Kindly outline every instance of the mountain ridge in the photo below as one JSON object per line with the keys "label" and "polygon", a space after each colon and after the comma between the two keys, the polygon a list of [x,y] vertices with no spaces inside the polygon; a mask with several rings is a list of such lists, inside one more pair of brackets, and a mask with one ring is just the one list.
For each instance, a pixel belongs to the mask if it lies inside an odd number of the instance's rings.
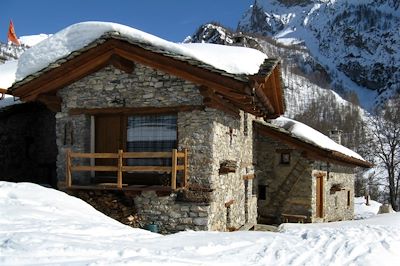
{"label": "mountain ridge", "polygon": [[324,0],[274,0],[268,1],[256,0],[252,6],[246,11],[238,24],[239,31],[270,37],[283,44],[297,45],[309,50],[310,55],[324,68],[331,78],[331,87],[340,94],[342,90],[356,92],[361,100],[361,105],[370,110],[392,95],[400,93],[400,68],[396,62],[400,62],[400,56],[397,52],[400,48],[400,35],[398,30],[400,23],[399,0],[381,0],[377,1],[369,0],[362,1]]}

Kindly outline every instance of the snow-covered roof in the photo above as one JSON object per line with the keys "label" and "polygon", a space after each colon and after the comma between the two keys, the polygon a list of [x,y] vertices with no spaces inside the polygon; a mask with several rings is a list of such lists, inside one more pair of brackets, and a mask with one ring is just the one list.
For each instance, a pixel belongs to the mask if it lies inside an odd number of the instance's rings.
{"label": "snow-covered roof", "polygon": [[310,144],[319,148],[326,151],[334,152],[338,153],[346,158],[352,159],[356,162],[360,162],[362,166],[367,166],[371,163],[368,162],[355,152],[337,143],[331,139],[320,132],[302,123],[295,120],[284,117],[279,117],[279,118],[272,120],[271,123],[262,122],[258,121],[258,122],[272,130],[278,131],[285,134],[289,135],[293,138],[297,139],[305,143]]}
{"label": "snow-covered roof", "polygon": [[79,50],[92,43],[103,36],[110,33],[117,34],[123,38],[143,44],[147,44],[172,54],[179,55],[200,61],[217,69],[231,74],[240,75],[250,75],[257,74],[261,65],[268,56],[259,51],[254,49],[241,47],[233,47],[211,44],[181,44],[170,42],[155,36],[127,26],[119,24],[106,22],[84,22],[72,25],[64,29],[36,45],[28,50],[20,57],[16,74],[16,81],[20,81],[29,76],[47,67],[58,60],[67,56],[74,52]]}
{"label": "snow-covered roof", "polygon": [[30,35],[22,36],[18,38],[21,44],[27,45],[27,46],[31,47],[48,38],[48,37],[52,35],[46,34],[41,33],[43,34]]}

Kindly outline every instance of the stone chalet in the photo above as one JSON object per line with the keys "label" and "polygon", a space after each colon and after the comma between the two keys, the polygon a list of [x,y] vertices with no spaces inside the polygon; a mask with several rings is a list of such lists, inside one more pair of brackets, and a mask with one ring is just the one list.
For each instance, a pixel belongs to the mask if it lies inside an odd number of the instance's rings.
{"label": "stone chalet", "polygon": [[[274,132],[261,121],[275,118],[285,113],[279,59],[265,59],[254,74],[233,73],[211,65],[170,46],[147,41],[116,31],[106,31],[82,47],[75,48],[68,54],[51,62],[46,66],[14,83],[9,92],[26,102],[41,102],[55,113],[55,141],[58,152],[56,163],[58,188],[88,201],[100,210],[128,224],[136,212],[141,224],[157,224],[162,232],[174,232],[187,229],[200,230],[236,230],[250,227],[263,219],[276,218],[286,213],[285,219],[305,215],[308,222],[351,219],[353,211],[353,177],[350,170],[355,166],[367,166],[366,162],[359,162],[340,154],[335,157],[294,140],[279,131]],[[39,44],[50,50],[57,34]],[[275,165],[276,159],[289,153],[289,163]],[[325,193],[326,189],[334,190],[333,194]],[[234,48],[244,52],[249,48]],[[336,163],[350,167],[336,167]],[[337,213],[338,208],[343,209],[342,214]],[[121,202],[115,206],[110,202]]]}

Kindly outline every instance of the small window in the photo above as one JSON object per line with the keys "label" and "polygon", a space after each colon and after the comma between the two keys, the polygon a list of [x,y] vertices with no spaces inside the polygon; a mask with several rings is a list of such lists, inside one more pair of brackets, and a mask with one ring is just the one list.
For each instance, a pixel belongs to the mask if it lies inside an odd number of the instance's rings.
{"label": "small window", "polygon": [[283,152],[281,153],[280,164],[290,164],[290,153],[288,152]]}
{"label": "small window", "polygon": [[351,195],[350,191],[347,191],[347,206],[350,207],[351,201]]}
{"label": "small window", "polygon": [[259,185],[258,188],[258,199],[261,200],[266,200],[266,185]]}

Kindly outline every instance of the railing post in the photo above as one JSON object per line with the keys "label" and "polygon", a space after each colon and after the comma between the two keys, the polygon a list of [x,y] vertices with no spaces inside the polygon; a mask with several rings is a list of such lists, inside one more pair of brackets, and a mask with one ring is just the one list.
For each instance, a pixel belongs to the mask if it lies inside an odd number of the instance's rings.
{"label": "railing post", "polygon": [[186,147],[184,150],[184,166],[183,183],[183,187],[185,188],[187,187],[188,171],[188,153]]}
{"label": "railing post", "polygon": [[176,185],[177,167],[177,149],[173,149],[172,152],[172,164],[171,183],[171,187],[174,191],[176,189]]}
{"label": "railing post", "polygon": [[72,181],[71,166],[71,149],[67,148],[69,149],[66,149],[66,185],[69,189],[72,185]]}
{"label": "railing post", "polygon": [[118,153],[118,165],[117,182],[117,187],[120,189],[122,189],[122,176],[123,160],[123,150],[119,150]]}

